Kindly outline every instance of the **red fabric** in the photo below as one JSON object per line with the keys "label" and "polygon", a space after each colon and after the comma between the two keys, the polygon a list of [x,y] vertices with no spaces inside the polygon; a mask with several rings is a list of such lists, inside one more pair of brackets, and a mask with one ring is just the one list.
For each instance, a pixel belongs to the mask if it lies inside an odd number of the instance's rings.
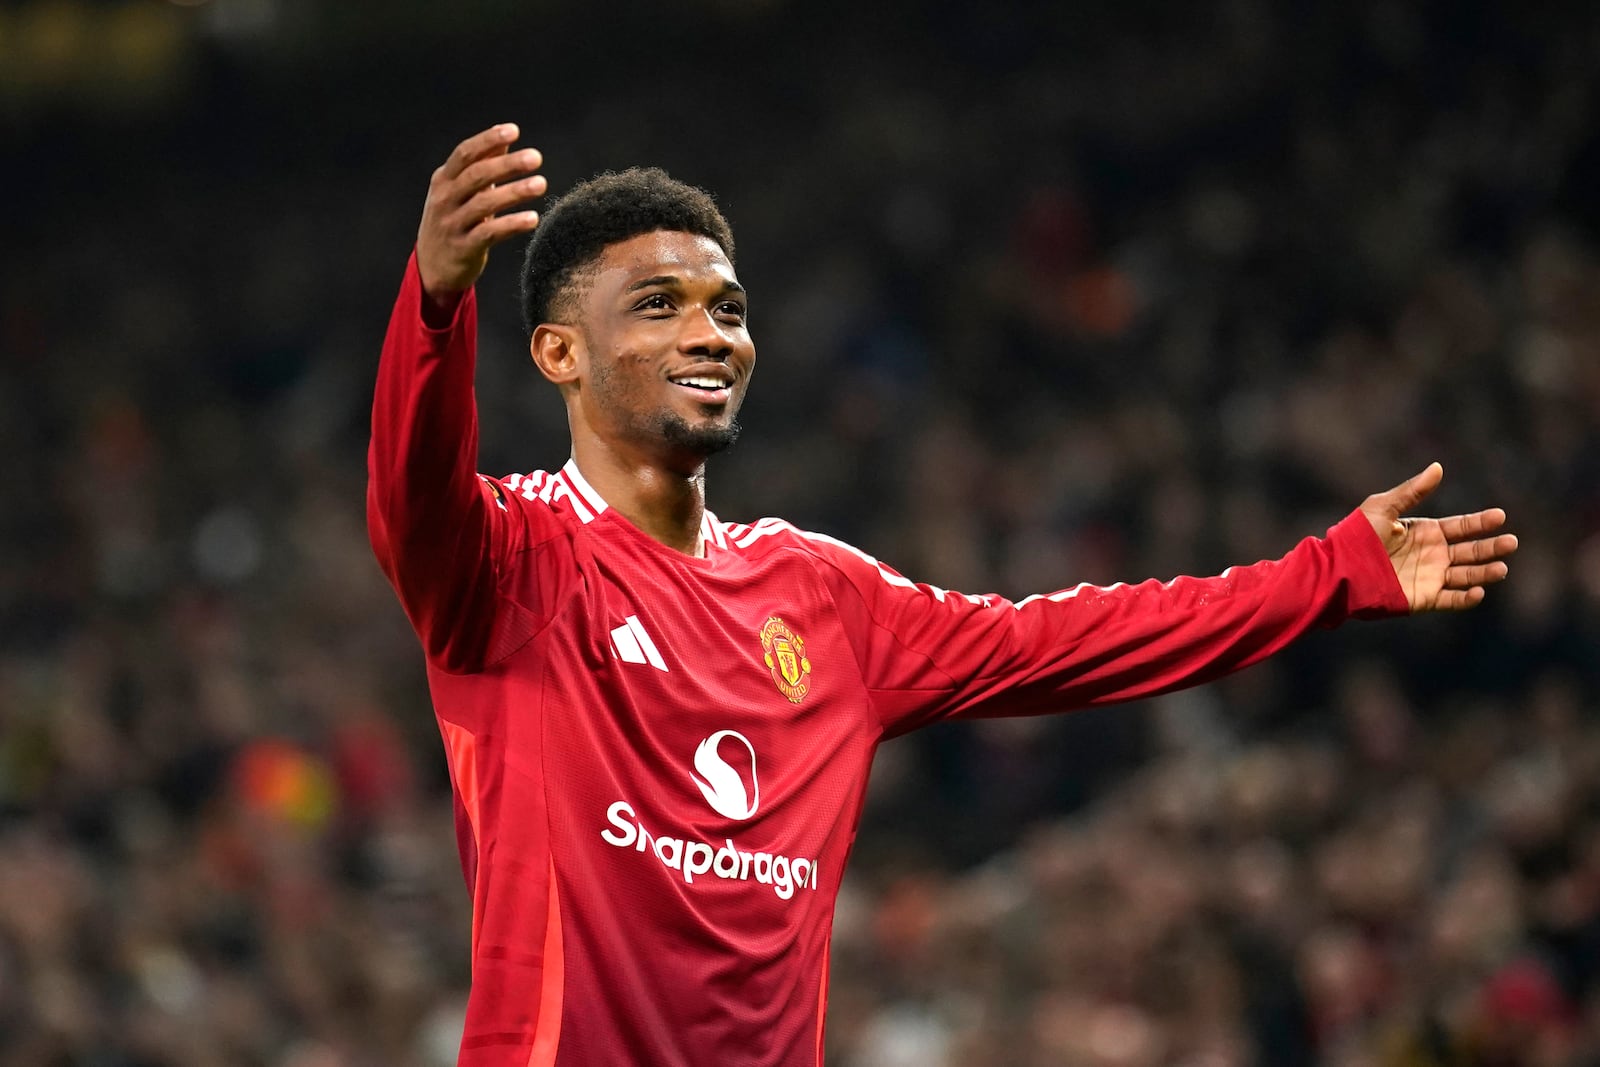
{"label": "red fabric", "polygon": [[1493,975],[1483,991],[1483,1007],[1490,1020],[1536,1027],[1560,1027],[1572,1022],[1576,1012],[1550,971],[1535,959],[1520,959],[1507,964]]}
{"label": "red fabric", "polygon": [[423,324],[414,262],[396,304],[378,374],[369,469],[369,524],[374,548],[426,650],[430,685],[458,792],[463,857],[474,902],[473,980],[460,1063],[466,1067],[526,1067],[534,1055],[564,1067],[628,1063],[794,1067],[819,1063],[827,948],[835,896],[853,840],[873,752],[882,738],[949,716],[1043,713],[1139,697],[1208,679],[1261,659],[1309,628],[1360,614],[1403,613],[1406,604],[1374,532],[1358,514],[1277,561],[1233,570],[1221,577],[1077,591],[1019,603],[916,586],[851,548],[769,519],[751,526],[707,521],[707,557],[690,558],[656,543],[598,500],[574,467],[499,480],[477,476],[473,377],[475,305],[469,294],[443,330]]}

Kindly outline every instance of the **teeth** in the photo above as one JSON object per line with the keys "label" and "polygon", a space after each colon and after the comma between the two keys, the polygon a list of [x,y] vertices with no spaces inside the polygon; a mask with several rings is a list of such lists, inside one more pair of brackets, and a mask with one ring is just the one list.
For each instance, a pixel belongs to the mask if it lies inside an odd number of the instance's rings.
{"label": "teeth", "polygon": [[725,387],[725,383],[718,379],[706,377],[690,377],[688,378],[675,379],[675,383],[706,389],[720,389]]}

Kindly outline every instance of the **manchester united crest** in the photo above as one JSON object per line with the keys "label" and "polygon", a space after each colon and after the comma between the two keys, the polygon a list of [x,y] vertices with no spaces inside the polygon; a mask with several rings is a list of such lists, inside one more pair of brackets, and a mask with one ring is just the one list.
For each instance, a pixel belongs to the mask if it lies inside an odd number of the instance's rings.
{"label": "manchester united crest", "polygon": [[759,633],[764,652],[764,660],[778,689],[790,702],[798,704],[808,692],[811,663],[805,654],[804,641],[781,619],[775,616],[769,618]]}

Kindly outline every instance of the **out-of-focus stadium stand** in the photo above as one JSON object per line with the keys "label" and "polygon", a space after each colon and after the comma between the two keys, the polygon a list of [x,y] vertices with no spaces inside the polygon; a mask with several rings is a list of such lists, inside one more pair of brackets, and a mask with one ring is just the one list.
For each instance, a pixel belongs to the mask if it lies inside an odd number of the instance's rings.
{"label": "out-of-focus stadium stand", "polygon": [[[1437,457],[1448,471],[1436,512],[1502,504],[1523,542],[1511,577],[1475,615],[1349,627],[1224,684],[1140,707],[936,729],[885,748],[836,922],[829,1061],[848,1067],[1593,1067],[1600,1058],[1600,14],[1591,2],[1406,0],[929,4],[690,0],[674,7],[566,3],[23,0],[0,7],[0,249],[0,1067],[439,1067],[453,1062],[466,974],[467,919],[442,765],[414,640],[368,553],[362,522],[366,412],[379,339],[431,169],[461,135],[511,119],[546,153],[555,190],[601,168],[654,162],[716,191],[737,229],[761,360],[739,447],[712,463],[711,506],[729,520],[774,513],[851,540],[921,580],[1014,596],[1075,583],[1205,571],[1274,554]],[[482,286],[484,470],[558,466],[566,454],[561,408],[527,363],[512,297],[515,254],[502,249]]]}

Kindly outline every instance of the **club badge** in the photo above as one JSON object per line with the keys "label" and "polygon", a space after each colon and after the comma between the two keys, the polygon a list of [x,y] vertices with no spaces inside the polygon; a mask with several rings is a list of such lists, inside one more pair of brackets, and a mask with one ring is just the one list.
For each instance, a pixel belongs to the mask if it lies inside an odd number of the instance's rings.
{"label": "club badge", "polygon": [[784,621],[775,616],[769,618],[759,632],[764,652],[764,660],[778,689],[790,702],[798,704],[807,693],[811,663],[805,655],[803,639],[792,631]]}

